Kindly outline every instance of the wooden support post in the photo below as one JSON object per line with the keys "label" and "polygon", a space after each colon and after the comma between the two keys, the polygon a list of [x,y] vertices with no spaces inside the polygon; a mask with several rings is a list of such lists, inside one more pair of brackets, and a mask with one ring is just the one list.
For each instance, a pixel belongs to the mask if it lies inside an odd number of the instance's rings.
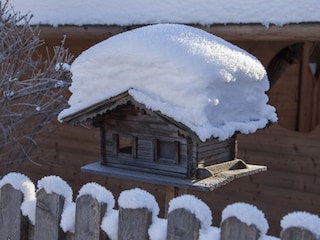
{"label": "wooden support post", "polygon": [[34,240],[44,240],[42,239],[51,240],[64,240],[65,236],[60,226],[60,221],[63,208],[64,204],[64,197],[60,195],[53,193],[48,195],[45,190],[42,189],[37,192],[36,215],[36,220],[34,236]]}
{"label": "wooden support post", "polygon": [[178,195],[187,194],[188,194],[188,189],[184,188],[180,188],[172,186],[167,186],[164,188],[166,188],[165,205],[165,209],[164,207],[165,213],[165,217],[167,218],[168,213],[169,203],[172,199],[176,198]]}
{"label": "wooden support post", "polygon": [[77,199],[76,204],[76,208],[75,231],[75,240],[84,240],[82,239],[91,240],[99,240],[106,239],[106,234],[102,231],[100,227],[102,219],[105,213],[107,208],[107,204],[101,204],[94,198],[90,195],[82,195]]}
{"label": "wooden support post", "polygon": [[177,196],[177,189],[178,191],[177,187],[171,186],[166,186],[165,189],[166,189],[165,204],[165,216],[166,218],[168,213],[169,203],[170,201]]}
{"label": "wooden support post", "polygon": [[168,240],[198,240],[199,238],[200,222],[190,211],[180,208],[182,209],[177,209],[173,211],[168,214],[167,239]]}
{"label": "wooden support post", "polygon": [[317,240],[317,238],[313,233],[308,230],[304,228],[298,227],[293,227],[286,229],[281,232],[281,240]]}
{"label": "wooden support post", "polygon": [[312,42],[305,42],[303,46],[303,51],[301,64],[300,75],[299,97],[298,130],[304,132],[309,132],[312,128],[311,124],[313,117],[312,109],[313,103],[312,104],[313,95],[313,86],[312,79],[313,77],[310,71],[309,63],[309,59],[313,49],[314,45]]}
{"label": "wooden support post", "polygon": [[235,217],[230,217],[222,222],[221,227],[221,239],[226,240],[258,240],[260,233],[256,226],[255,225],[251,225],[249,226],[245,223],[241,222],[240,220]]}
{"label": "wooden support post", "polygon": [[152,212],[151,212],[146,208],[131,209],[125,208],[121,208],[120,206],[119,211],[119,219],[118,236],[118,240],[148,240],[149,238],[148,233],[148,229],[152,222]]}
{"label": "wooden support post", "polygon": [[20,208],[21,204],[23,200],[23,193],[15,189],[9,184],[5,184],[0,190],[0,239],[21,240],[26,240],[28,235],[28,226],[27,219],[22,216]]}

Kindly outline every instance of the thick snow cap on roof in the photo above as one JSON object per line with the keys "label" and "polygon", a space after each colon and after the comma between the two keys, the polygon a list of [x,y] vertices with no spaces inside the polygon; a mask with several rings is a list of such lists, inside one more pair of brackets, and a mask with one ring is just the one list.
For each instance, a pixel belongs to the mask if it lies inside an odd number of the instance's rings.
{"label": "thick snow cap on roof", "polygon": [[149,109],[160,112],[184,124],[194,131],[203,141],[211,137],[215,137],[221,140],[227,139],[237,131],[244,133],[251,133],[266,126],[270,122],[278,121],[274,108],[267,104],[268,98],[265,92],[269,87],[269,82],[264,67],[257,59],[243,50],[221,39],[202,30],[184,25],[172,24],[158,24],[144,27],[123,33],[110,38],[98,44],[83,52],[72,64],[73,81],[70,90],[72,94],[69,100],[70,107],[59,114],[59,120],[95,104],[126,91],[137,101],[144,104]]}

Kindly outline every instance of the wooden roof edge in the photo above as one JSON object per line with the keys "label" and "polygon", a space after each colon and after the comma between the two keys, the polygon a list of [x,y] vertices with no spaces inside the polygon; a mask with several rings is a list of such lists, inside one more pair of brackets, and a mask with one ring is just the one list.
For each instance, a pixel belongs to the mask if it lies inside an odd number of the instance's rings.
{"label": "wooden roof edge", "polygon": [[115,109],[117,106],[127,104],[128,101],[132,101],[132,98],[128,92],[128,91],[122,93],[110,98],[90,106],[74,113],[61,118],[61,121],[65,122],[69,124],[74,125],[84,122],[108,111]]}
{"label": "wooden roof edge", "polygon": [[154,111],[149,109],[142,103],[138,102],[130,95],[128,91],[126,91],[115,96],[83,109],[73,114],[68,115],[62,118],[62,122],[65,122],[71,125],[76,125],[87,121],[105,113],[113,110],[122,105],[126,105],[130,102],[133,105],[141,109],[144,109],[151,112],[163,120],[168,122],[181,130],[189,133],[194,135],[193,139],[197,140],[199,142],[201,141],[197,134],[188,127],[182,123],[178,122],[171,117],[167,116],[163,114],[159,111]]}
{"label": "wooden roof edge", "polygon": [[[205,26],[197,24],[188,24],[190,25],[206,31],[230,41],[303,41],[320,41],[320,22],[309,23],[289,24],[282,26],[271,25],[267,27],[260,24],[216,24]],[[69,38],[77,38],[85,40],[88,39],[98,39],[102,40],[125,31],[140,27],[145,25],[120,26],[114,25],[89,25],[83,26],[67,25],[55,27],[46,25],[40,25],[39,28],[41,32],[40,37],[44,39],[52,39],[61,38],[65,35]]]}

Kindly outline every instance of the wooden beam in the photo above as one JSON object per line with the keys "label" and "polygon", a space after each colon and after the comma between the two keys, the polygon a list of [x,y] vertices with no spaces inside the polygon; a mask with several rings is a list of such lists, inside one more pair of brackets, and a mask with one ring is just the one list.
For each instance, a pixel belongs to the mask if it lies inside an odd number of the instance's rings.
{"label": "wooden beam", "polygon": [[167,218],[167,216],[169,207],[169,203],[173,198],[177,197],[177,194],[178,188],[174,186],[169,186],[171,185],[167,186],[166,185],[165,191],[166,189],[165,204],[165,212]]}
{"label": "wooden beam", "polygon": [[[291,24],[280,27],[274,25],[267,27],[260,24],[229,24],[225,25],[221,24],[207,26],[197,25],[191,25],[198,28],[199,28],[230,41],[298,41],[316,41],[320,40],[320,23],[304,23],[302,24]],[[54,39],[61,38],[65,35],[69,38],[74,38],[83,40],[94,39],[103,40],[120,33],[129,30],[144,26],[144,25],[125,26],[107,25],[103,26],[99,25],[90,25],[88,26],[60,26],[56,27],[50,26],[40,26],[39,28],[41,32],[40,37],[43,39]]]}
{"label": "wooden beam", "polygon": [[304,24],[291,24],[283,26],[282,27],[273,25],[268,27],[268,28],[259,24],[227,25],[213,25],[209,27],[204,27],[198,26],[198,27],[211,33],[218,36],[230,41],[294,41],[319,41],[320,37],[320,23],[306,23]]}
{"label": "wooden beam", "polygon": [[96,39],[100,39],[103,40],[120,33],[125,31],[125,28],[118,26],[60,26],[56,27],[45,25],[47,26],[39,26],[40,34],[40,38],[43,39],[61,39],[65,34],[67,37],[67,39],[72,38],[84,40]]}
{"label": "wooden beam", "polygon": [[298,124],[297,129],[298,131],[307,132],[313,129],[312,123],[313,115],[314,115],[313,111],[313,91],[314,93],[313,78],[314,78],[310,70],[309,63],[310,56],[314,47],[314,43],[310,42],[305,42],[303,48],[300,75],[299,100],[298,117]]}

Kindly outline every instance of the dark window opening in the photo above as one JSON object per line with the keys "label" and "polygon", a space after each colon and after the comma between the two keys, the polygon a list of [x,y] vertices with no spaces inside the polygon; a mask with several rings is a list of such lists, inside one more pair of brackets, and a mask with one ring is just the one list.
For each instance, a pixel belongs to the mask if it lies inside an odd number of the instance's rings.
{"label": "dark window opening", "polygon": [[172,142],[166,141],[155,140],[154,143],[154,160],[158,162],[171,163],[177,164],[179,163],[180,151],[179,142],[177,141]]}
{"label": "dark window opening", "polygon": [[297,67],[300,62],[302,57],[303,48],[303,44],[301,43],[297,43],[284,48],[279,52],[273,58],[270,62],[267,68],[268,77],[270,82],[270,87],[272,88],[285,73],[286,75],[286,69],[293,65],[297,65]]}
{"label": "dark window opening", "polygon": [[158,156],[159,158],[174,159],[175,151],[175,146],[173,142],[160,142],[159,140],[158,145]]}
{"label": "dark window opening", "polygon": [[300,42],[286,47],[279,51],[270,62],[267,69],[268,75],[270,82],[271,88],[268,93],[270,104],[276,107],[278,116],[278,122],[281,126],[291,130],[302,132],[309,132],[315,129],[320,123],[319,111],[320,107],[320,49],[320,42]]}
{"label": "dark window opening", "polygon": [[118,134],[114,134],[113,137],[113,151],[114,155],[123,154],[131,155],[131,156],[135,158],[136,156],[136,141],[137,143],[136,137],[135,137],[128,135]]}
{"label": "dark window opening", "polygon": [[121,135],[119,137],[119,153],[121,153],[132,154],[133,146],[133,138],[131,136],[127,136]]}

